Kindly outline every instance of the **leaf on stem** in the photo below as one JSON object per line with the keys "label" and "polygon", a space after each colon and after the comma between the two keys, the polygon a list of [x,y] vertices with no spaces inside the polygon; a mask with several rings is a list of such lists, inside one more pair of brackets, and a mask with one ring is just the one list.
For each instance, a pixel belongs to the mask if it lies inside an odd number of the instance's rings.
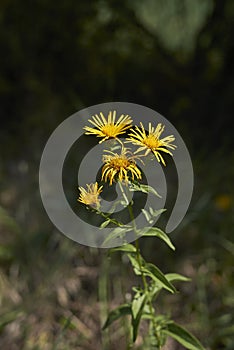
{"label": "leaf on stem", "polygon": [[110,312],[105,323],[102,328],[103,330],[110,326],[113,322],[126,315],[131,315],[132,311],[131,306],[131,304],[122,304],[117,308],[111,311]]}
{"label": "leaf on stem", "polygon": [[105,244],[112,240],[116,239],[117,238],[123,238],[127,232],[131,231],[132,229],[132,227],[128,226],[120,226],[122,227],[117,227],[112,230],[108,235],[106,239],[104,240],[103,244]]}
{"label": "leaf on stem", "polygon": [[143,213],[146,219],[149,224],[153,224],[154,222],[153,218],[151,216],[147,210],[146,209],[142,209],[142,213]]}
{"label": "leaf on stem", "polygon": [[166,277],[168,281],[172,282],[177,281],[182,281],[186,282],[191,280],[191,279],[187,277],[180,274],[174,273],[169,273],[164,276]]}
{"label": "leaf on stem", "polygon": [[143,268],[143,270],[147,276],[158,282],[166,289],[172,293],[175,293],[176,291],[175,287],[168,281],[166,277],[160,270],[160,269],[153,264],[149,263],[147,263]]}
{"label": "leaf on stem", "polygon": [[147,221],[151,224],[155,222],[155,218],[160,215],[167,210],[165,209],[160,209],[156,210],[151,207],[149,207],[149,211],[145,210],[147,209],[142,209],[142,213],[143,213]]}
{"label": "leaf on stem", "polygon": [[192,350],[205,350],[204,348],[198,340],[198,339],[193,336],[192,334],[182,327],[174,322],[172,322],[167,325],[167,329],[161,331],[164,333],[169,336],[173,338],[181,344],[187,349]]}
{"label": "leaf on stem", "polygon": [[[179,281],[185,282],[190,281],[190,278],[183,276],[179,274],[173,273],[167,273],[169,274],[165,274],[166,279],[170,282]],[[151,285],[150,292],[151,296],[152,294],[152,299],[154,299],[159,293],[162,289],[163,287],[161,283],[155,280],[153,280]]]}
{"label": "leaf on stem", "polygon": [[143,274],[142,273],[149,277],[153,280],[159,283],[159,285],[166,289],[172,293],[175,293],[176,291],[175,287],[168,281],[166,277],[155,265],[150,263],[146,263],[142,256],[141,255],[137,257],[136,254],[132,254],[130,253],[128,254],[127,254],[130,261],[133,267],[134,273],[139,276]]}
{"label": "leaf on stem", "polygon": [[112,248],[110,251],[110,253],[117,251],[128,252],[128,253],[132,253],[136,252],[136,250],[135,246],[134,246],[131,244],[126,244],[120,247]]}
{"label": "leaf on stem", "polygon": [[135,274],[139,276],[142,274],[141,269],[140,265],[139,267],[139,263],[138,259],[140,259],[141,266],[143,266],[145,263],[144,259],[140,256],[139,256],[137,260],[137,257],[135,255],[131,254],[127,254],[128,257],[131,263]]}
{"label": "leaf on stem", "polygon": [[139,297],[134,299],[132,302],[132,318],[133,336],[133,342],[135,342],[138,333],[138,329],[143,311],[146,300],[146,296],[144,293],[143,295]]}
{"label": "leaf on stem", "polygon": [[145,193],[151,193],[160,198],[162,198],[162,196],[160,196],[158,192],[152,187],[148,185],[141,184],[135,181],[133,181],[130,183],[129,190],[132,191],[139,191]]}
{"label": "leaf on stem", "polygon": [[166,233],[165,233],[160,229],[156,227],[147,227],[140,231],[140,230],[138,231],[140,236],[153,236],[157,237],[161,239],[173,250],[175,250],[175,247]]}
{"label": "leaf on stem", "polygon": [[105,228],[107,225],[108,227],[108,225],[111,221],[112,220],[108,219],[107,220],[103,222],[100,226],[100,228]]}

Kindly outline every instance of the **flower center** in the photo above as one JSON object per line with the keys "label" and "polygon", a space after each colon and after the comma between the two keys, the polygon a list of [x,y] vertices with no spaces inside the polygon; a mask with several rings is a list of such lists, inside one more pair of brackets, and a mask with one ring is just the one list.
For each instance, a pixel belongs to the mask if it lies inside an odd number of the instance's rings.
{"label": "flower center", "polygon": [[116,136],[116,135],[118,132],[118,130],[115,124],[110,124],[102,126],[102,132],[106,135],[110,137],[112,136]]}
{"label": "flower center", "polygon": [[142,142],[149,148],[152,149],[156,149],[159,145],[159,140],[152,134],[148,135]]}
{"label": "flower center", "polygon": [[110,161],[110,166],[118,170],[121,168],[127,169],[130,164],[130,162],[127,158],[121,157],[116,158],[118,157],[114,158]]}

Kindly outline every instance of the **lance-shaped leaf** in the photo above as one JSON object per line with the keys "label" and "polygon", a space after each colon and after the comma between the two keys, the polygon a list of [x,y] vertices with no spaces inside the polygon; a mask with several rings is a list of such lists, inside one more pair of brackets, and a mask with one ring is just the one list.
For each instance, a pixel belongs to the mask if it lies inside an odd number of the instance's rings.
{"label": "lance-shaped leaf", "polygon": [[159,194],[154,188],[149,185],[147,185],[141,184],[135,181],[132,181],[129,188],[130,191],[139,191],[145,193],[151,193],[160,198],[162,198],[161,194],[160,196]]}
{"label": "lance-shaped leaf", "polygon": [[120,251],[125,252],[132,253],[136,252],[136,247],[134,245],[130,244],[125,244],[125,245],[118,247],[110,249],[110,251],[111,253],[116,251]]}
{"label": "lance-shaped leaf", "polygon": [[186,282],[191,280],[191,279],[187,277],[180,274],[174,273],[169,273],[164,276],[168,279],[167,280],[171,282],[176,281],[181,281]]}
{"label": "lance-shaped leaf", "polygon": [[147,209],[142,209],[142,213],[143,213],[147,221],[151,224],[155,222],[155,218],[160,215],[167,210],[165,209],[160,209],[156,210],[151,207],[149,207],[149,211],[145,210]]}
{"label": "lance-shaped leaf", "polygon": [[138,231],[140,236],[154,236],[159,238],[165,242],[172,250],[175,250],[175,247],[171,241],[168,235],[165,233],[160,229],[156,227],[147,227],[140,231],[140,230]]}
{"label": "lance-shaped leaf", "polygon": [[153,264],[149,263],[148,263],[144,266],[143,270],[145,273],[147,275],[157,282],[158,282],[166,289],[172,293],[175,293],[176,291],[175,287],[168,281],[166,277],[160,270],[160,269]]}
{"label": "lance-shaped leaf", "polygon": [[105,220],[100,226],[100,228],[104,228],[109,225],[109,223],[112,221],[109,219]]}
{"label": "lance-shaped leaf", "polygon": [[144,307],[146,300],[146,296],[144,293],[143,295],[137,298],[132,301],[132,319],[133,337],[133,341],[134,343],[137,337],[138,331],[138,330]]}
{"label": "lance-shaped leaf", "polygon": [[166,329],[161,331],[163,332],[163,333],[170,336],[180,343],[181,344],[187,349],[192,350],[205,350],[204,348],[198,340],[190,333],[185,329],[177,324],[173,322],[172,322],[168,324]]}
{"label": "lance-shaped leaf", "polygon": [[103,244],[105,244],[109,242],[118,238],[123,238],[127,232],[131,231],[132,229],[132,227],[128,226],[120,226],[122,227],[117,227],[113,229],[113,230],[109,232],[107,237],[104,241]]}
{"label": "lance-shaped leaf", "polygon": [[102,328],[103,330],[110,326],[113,322],[126,315],[131,315],[132,311],[131,306],[131,304],[122,304],[117,308],[111,311],[108,316],[106,321]]}
{"label": "lance-shaped leaf", "polygon": [[[141,275],[143,271],[141,271],[142,267],[146,264],[145,263],[144,259],[140,256],[137,257],[136,255],[132,254],[127,254],[129,259],[131,263],[135,274],[137,275]],[[140,260],[140,265],[139,263]]]}
{"label": "lance-shaped leaf", "polygon": [[155,265],[150,263],[146,263],[142,256],[138,256],[135,254],[127,254],[130,261],[133,267],[135,274],[138,275],[144,274],[148,276],[158,283],[159,285],[173,293],[177,291],[176,290],[174,286],[170,283],[162,272]]}
{"label": "lance-shaped leaf", "polygon": [[[153,283],[151,284],[150,293],[153,299],[158,295],[161,290],[162,290],[163,286],[160,281],[153,280]],[[182,275],[174,273],[167,273],[169,274],[165,274],[166,279],[170,282],[179,281],[184,281],[182,282],[190,281],[190,279]]]}

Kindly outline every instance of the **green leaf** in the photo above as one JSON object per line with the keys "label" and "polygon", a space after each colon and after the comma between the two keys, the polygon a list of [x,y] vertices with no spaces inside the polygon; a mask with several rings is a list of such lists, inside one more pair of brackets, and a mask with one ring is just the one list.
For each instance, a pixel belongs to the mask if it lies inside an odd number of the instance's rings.
{"label": "green leaf", "polygon": [[143,267],[143,271],[146,272],[144,273],[153,279],[154,280],[158,282],[166,289],[172,293],[175,293],[176,291],[175,287],[169,282],[165,276],[154,264],[148,263]]}
{"label": "green leaf", "polygon": [[113,239],[124,237],[126,233],[132,230],[132,227],[128,226],[120,226],[122,227],[117,227],[110,232],[107,237],[104,241],[103,244],[105,244],[112,240],[115,240]]}
{"label": "green leaf", "polygon": [[151,207],[149,207],[149,211],[152,216],[155,217],[159,216],[160,215],[164,212],[167,210],[163,208],[162,209],[158,209],[156,210]]}
{"label": "green leaf", "polygon": [[[149,348],[156,349],[163,349],[164,344],[165,345],[167,337],[165,334],[161,333],[161,328],[165,322],[165,318],[163,316],[163,319],[158,319],[158,321],[156,316],[153,321],[154,322],[150,322],[149,333],[149,338],[151,347]],[[155,325],[157,325],[156,328],[155,330]]]}
{"label": "green leaf", "polygon": [[163,287],[162,283],[155,280],[151,280],[154,282],[151,285],[150,293],[152,300],[156,298],[156,297],[163,288]]}
{"label": "green leaf", "polygon": [[148,192],[153,194],[160,198],[162,198],[162,196],[152,187],[148,185],[146,185],[147,189]]}
{"label": "green leaf", "polygon": [[132,313],[131,304],[122,304],[117,308],[111,311],[108,316],[106,321],[102,328],[103,330],[110,326],[113,322],[126,315],[131,315]]}
{"label": "green leaf", "polygon": [[142,295],[138,297],[133,299],[132,304],[132,315],[134,319],[136,319],[141,309],[143,308],[146,296],[145,295],[144,293],[143,295]]}
{"label": "green leaf", "polygon": [[185,329],[177,324],[173,322],[167,325],[167,329],[161,331],[167,335],[172,337],[186,348],[190,350],[205,350],[204,348],[198,340],[190,333]]}
{"label": "green leaf", "polygon": [[172,282],[175,281],[182,281],[186,282],[191,280],[191,279],[185,276],[175,273],[169,273],[164,276],[166,277],[168,281]]}
{"label": "green leaf", "polygon": [[[165,288],[165,286],[159,281],[155,279],[152,279],[150,286],[149,292],[150,294],[151,299],[154,300],[156,299],[163,288]],[[171,280],[167,278],[167,274],[164,275],[169,282],[173,282],[171,281],[169,281]]]}
{"label": "green leaf", "polygon": [[[143,273],[151,278],[155,281],[159,283],[162,287],[168,290],[173,293],[177,291],[176,290],[174,286],[168,281],[166,277],[155,265],[150,263],[146,263],[142,256],[137,257],[136,255],[131,254],[127,254],[130,261],[133,267],[133,269],[136,275],[140,275]],[[139,261],[137,260],[140,260],[140,267],[139,265]]]}
{"label": "green leaf", "polygon": [[[134,273],[139,276],[139,275],[143,274],[142,273],[140,269],[139,263],[136,256],[131,254],[127,254],[130,261],[133,267]],[[142,267],[145,263],[144,259],[141,256],[137,258],[140,259],[141,263],[141,265]]]}
{"label": "green leaf", "polygon": [[162,196],[160,196],[158,192],[152,187],[148,185],[141,184],[135,181],[134,181],[132,182],[131,183],[129,189],[131,191],[139,191],[145,193],[151,193],[155,195],[160,198],[162,198]]}
{"label": "green leaf", "polygon": [[136,252],[136,250],[135,246],[134,246],[131,244],[125,244],[125,245],[111,249],[110,250],[111,253],[116,251],[120,251],[132,253]]}
{"label": "green leaf", "polygon": [[149,207],[149,211],[145,210],[147,209],[142,209],[142,213],[143,213],[147,221],[151,224],[155,222],[155,218],[160,215],[167,210],[165,209],[161,209],[155,210],[151,207]]}
{"label": "green leaf", "polygon": [[150,223],[148,224],[153,224],[154,222],[154,221],[148,211],[144,209],[142,209],[142,213],[143,213],[147,221],[148,222]]}
{"label": "green leaf", "polygon": [[137,298],[132,301],[132,318],[133,336],[133,341],[134,343],[137,337],[138,331],[138,330],[140,322],[144,307],[146,299],[146,295],[144,293],[143,295]]}
{"label": "green leaf", "polygon": [[143,236],[153,236],[157,237],[161,239],[173,250],[175,250],[175,247],[166,233],[164,233],[161,229],[154,227],[148,227],[144,228],[142,235],[140,231],[139,230],[139,235],[140,233],[141,237]]}
{"label": "green leaf", "polygon": [[107,220],[103,222],[100,226],[100,228],[105,228],[107,225],[108,227],[108,225],[111,221],[112,220],[108,219]]}

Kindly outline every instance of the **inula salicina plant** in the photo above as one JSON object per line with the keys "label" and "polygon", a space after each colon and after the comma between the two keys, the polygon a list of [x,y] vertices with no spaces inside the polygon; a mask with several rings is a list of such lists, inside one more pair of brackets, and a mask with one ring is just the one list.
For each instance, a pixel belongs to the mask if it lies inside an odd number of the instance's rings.
{"label": "inula salicina plant", "polygon": [[[133,208],[135,196],[131,196],[133,192],[153,193],[156,201],[159,195],[156,189],[142,182],[144,162],[157,162],[166,165],[163,155],[165,153],[171,155],[176,146],[176,141],[173,135],[161,138],[164,128],[163,124],[153,125],[146,125],[134,126],[132,118],[127,115],[122,115],[116,120],[116,111],[110,111],[107,117],[101,113],[92,117],[89,121],[92,126],[84,127],[87,137],[96,137],[100,138],[99,144],[113,138],[113,143],[107,143],[109,149],[104,150],[100,181],[88,184],[84,187],[79,187],[79,200],[87,209],[88,213],[95,213],[103,219],[99,228],[113,227],[104,243],[114,241],[118,237],[123,238],[123,245],[109,249],[111,254],[117,251],[127,255],[135,275],[140,279],[139,284],[133,287],[131,301],[123,304],[110,311],[103,327],[104,330],[117,320],[128,315],[131,325],[131,339],[128,345],[129,349],[133,347],[138,335],[139,327],[142,320],[147,323],[147,333],[145,337],[145,348],[154,349],[162,349],[169,335],[186,348],[193,350],[204,349],[198,340],[190,333],[167,316],[155,313],[155,307],[159,293],[164,289],[173,294],[177,292],[173,284],[174,281],[189,281],[186,277],[176,273],[165,274],[154,264],[145,260],[140,251],[139,240],[141,236],[155,236],[164,241],[172,250],[176,249],[167,234],[160,229],[150,225],[152,219],[162,213],[166,209],[156,210],[152,207],[143,210],[147,224],[142,229],[137,226],[135,215]],[[113,185],[119,186],[121,198],[116,202],[128,211],[128,219],[114,216],[113,211],[107,214],[102,209],[102,199],[100,195],[105,185],[110,192]],[[127,234],[134,231],[134,244],[128,243]]]}

